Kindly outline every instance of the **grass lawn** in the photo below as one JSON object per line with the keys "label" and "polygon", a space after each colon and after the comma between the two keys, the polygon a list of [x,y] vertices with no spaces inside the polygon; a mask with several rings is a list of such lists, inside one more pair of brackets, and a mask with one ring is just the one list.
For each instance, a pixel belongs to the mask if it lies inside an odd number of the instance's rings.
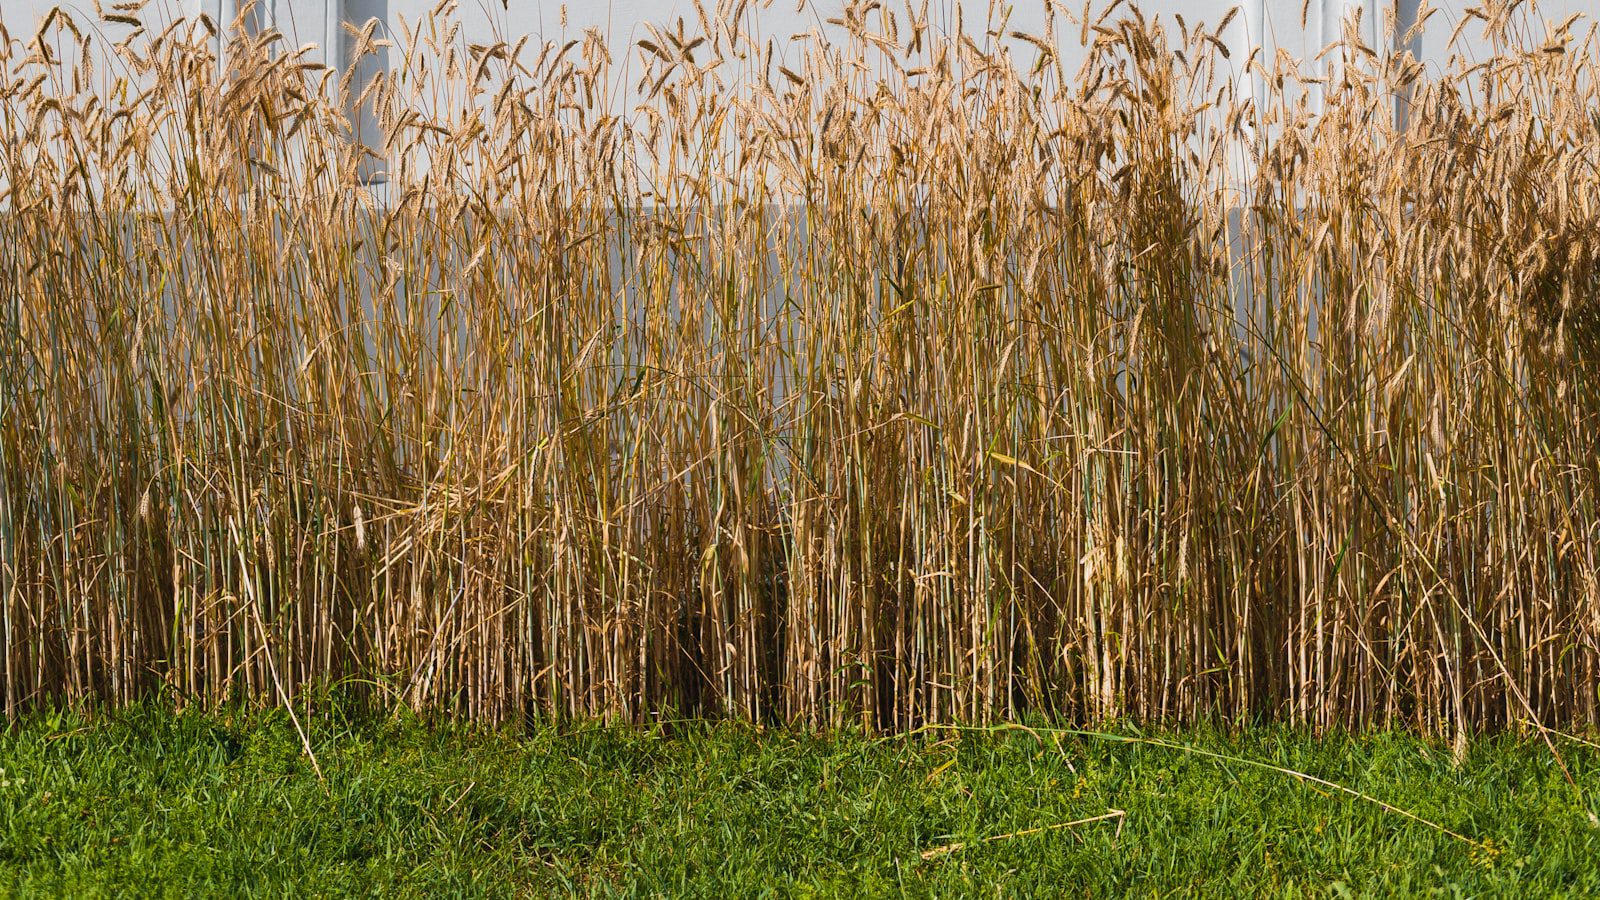
{"label": "grass lawn", "polygon": [[[579,726],[523,734],[326,714],[307,721],[323,780],[319,780],[282,713],[176,714],[150,706],[103,716],[35,715],[0,734],[0,892],[28,895],[559,895],[837,896],[1078,895],[1576,896],[1600,894],[1600,828],[1590,824],[1600,798],[1600,750],[1571,741],[1562,749],[1584,795],[1573,792],[1543,744],[1509,739],[1478,741],[1460,766],[1439,746],[1395,734],[1324,738],[1282,729],[1138,736],[1305,772],[1377,798],[1478,842],[1476,846],[1357,797],[1249,764],[1162,746],[1051,732],[943,732],[887,739],[700,725],[662,732]],[[1049,827],[1115,811],[1126,813],[1071,827]]]}

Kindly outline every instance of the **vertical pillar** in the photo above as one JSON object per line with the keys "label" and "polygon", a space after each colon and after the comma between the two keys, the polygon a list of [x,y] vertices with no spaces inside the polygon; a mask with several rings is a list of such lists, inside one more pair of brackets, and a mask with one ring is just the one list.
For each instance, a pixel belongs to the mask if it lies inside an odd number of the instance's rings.
{"label": "vertical pillar", "polygon": [[[370,99],[365,103],[355,103],[377,75],[388,69],[387,49],[383,47],[370,48],[359,57],[355,56],[357,36],[373,19],[379,23],[374,33],[375,38],[389,38],[388,19],[388,0],[330,0],[329,6],[335,9],[338,18],[337,39],[329,38],[330,53],[337,53],[337,63],[329,63],[341,72],[350,70],[350,96],[346,111],[351,123],[353,141],[375,154],[382,154],[383,134],[374,105]],[[386,162],[380,158],[369,155],[361,168],[361,180],[369,186],[386,182]]]}
{"label": "vertical pillar", "polygon": [[[1229,58],[1224,64],[1231,68],[1231,78],[1236,99],[1241,102],[1259,103],[1264,95],[1265,85],[1260,75],[1250,64],[1254,51],[1261,49],[1262,55],[1254,57],[1263,64],[1270,65],[1271,59],[1265,46],[1267,10],[1265,0],[1241,0],[1235,3],[1218,3],[1215,17],[1219,19],[1232,9],[1234,13],[1231,23],[1218,37],[1229,50]],[[1230,144],[1227,152],[1230,187],[1242,191],[1254,178],[1254,157],[1249,147],[1262,136],[1246,124],[1239,139],[1230,134],[1225,138]]]}
{"label": "vertical pillar", "polygon": [[[1360,15],[1359,28],[1354,37],[1381,56],[1388,45],[1383,18],[1390,0],[1314,0],[1313,7],[1320,7],[1320,14],[1314,25],[1317,29],[1316,44],[1320,50],[1343,39],[1345,23],[1355,16]],[[1330,80],[1339,78],[1341,60],[1339,54],[1330,54],[1322,58],[1321,73]],[[1308,29],[1314,24],[1308,21]]]}
{"label": "vertical pillar", "polygon": [[[1420,33],[1408,37],[1408,33],[1417,25],[1420,4],[1419,0],[1395,0],[1394,33],[1392,37],[1392,49],[1397,56],[1403,56],[1409,53],[1412,58],[1420,61],[1422,57],[1422,38]],[[1394,102],[1394,120],[1397,129],[1404,130],[1408,124],[1412,85],[1408,85],[1398,90]]]}
{"label": "vertical pillar", "polygon": [[[225,71],[229,63],[228,40],[234,36],[232,29],[237,20],[246,35],[253,35],[274,26],[276,6],[280,0],[258,0],[252,5],[246,0],[189,0],[189,12],[196,17],[203,15],[211,20],[218,32],[212,43],[218,63],[219,73]],[[240,22],[239,16],[248,9],[249,14]]]}
{"label": "vertical pillar", "polygon": [[[379,21],[377,37],[389,39],[388,20],[389,0],[257,0],[242,24],[245,34],[254,34],[273,27],[284,33],[288,47],[311,42],[319,47],[320,61],[336,74],[329,82],[336,87],[346,72],[355,69],[350,81],[352,97],[344,109],[351,122],[351,140],[378,153],[384,141],[373,104],[358,105],[353,102],[379,72],[388,70],[387,48],[374,48],[354,59],[355,39],[345,25],[360,31],[372,18]],[[208,16],[220,31],[214,43],[220,73],[229,65],[227,42],[233,24],[250,0],[188,0],[186,7],[191,14]],[[362,168],[361,178],[366,185],[384,182],[386,165],[370,156]]]}

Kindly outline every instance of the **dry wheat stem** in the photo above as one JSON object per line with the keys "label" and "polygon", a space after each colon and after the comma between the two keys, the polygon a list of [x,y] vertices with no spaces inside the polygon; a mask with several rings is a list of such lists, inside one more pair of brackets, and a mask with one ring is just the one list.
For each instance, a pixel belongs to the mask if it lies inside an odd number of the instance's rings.
{"label": "dry wheat stem", "polygon": [[[1600,331],[1600,49],[1587,19],[1545,24],[1530,5],[1482,11],[1492,58],[1427,70],[1348,31],[1313,63],[1252,56],[1253,91],[1238,95],[1215,26],[1144,21],[1129,7],[1071,17],[1052,4],[1044,34],[941,33],[922,4],[861,2],[783,57],[752,35],[754,9],[719,9],[650,33],[622,60],[596,32],[568,44],[465,44],[449,2],[386,45],[357,30],[359,54],[389,53],[379,78],[327,73],[273,34],[228,37],[222,68],[207,23],[152,24],[112,46],[66,10],[0,44],[0,684],[8,716],[45,702],[126,702],[160,691],[185,703],[314,702],[322,690],[482,719],[713,716],[903,731],[931,722],[1276,719],[1317,727],[1408,727],[1454,739],[1495,728],[1580,731],[1600,719],[1600,404],[1593,379]],[[1093,45],[1076,73],[1051,48],[1077,35]],[[354,108],[382,132],[364,147]]]}

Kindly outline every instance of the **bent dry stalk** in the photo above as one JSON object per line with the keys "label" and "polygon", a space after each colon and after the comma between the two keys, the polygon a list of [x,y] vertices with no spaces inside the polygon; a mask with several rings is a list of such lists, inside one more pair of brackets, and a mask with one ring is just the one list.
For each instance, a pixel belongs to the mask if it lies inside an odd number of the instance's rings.
{"label": "bent dry stalk", "polygon": [[[122,703],[159,688],[192,702],[292,696],[337,680],[373,699],[481,717],[718,715],[892,729],[1047,712],[1082,721],[1275,717],[1320,727],[1409,725],[1426,731],[1593,724],[1600,709],[1595,352],[1600,281],[1596,43],[1585,21],[1536,28],[1488,15],[1494,59],[1432,71],[1345,39],[1314,111],[1299,64],[1257,61],[1253,96],[1235,96],[1213,31],[1132,18],[1050,22],[1024,66],[1003,46],[928,29],[925,9],[852,3],[826,41],[779,67],[740,7],[638,42],[628,109],[608,99],[621,71],[598,32],[566,45],[462,45],[446,8],[399,36],[394,68],[354,87],[265,35],[233,35],[220,73],[205,23],[184,22],[107,46],[65,12],[4,44],[0,143],[0,585],[6,710],[89,696]],[[1081,72],[1063,71],[1056,28],[1095,40]],[[382,124],[381,148],[351,144],[352,105]]]}

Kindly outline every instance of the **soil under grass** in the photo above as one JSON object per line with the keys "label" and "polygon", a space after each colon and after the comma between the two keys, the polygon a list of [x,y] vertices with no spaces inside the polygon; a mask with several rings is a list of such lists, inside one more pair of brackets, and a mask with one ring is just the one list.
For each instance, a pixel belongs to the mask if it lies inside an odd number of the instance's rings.
{"label": "soil under grass", "polygon": [[[106,716],[36,715],[0,735],[0,891],[27,895],[448,895],[649,894],[723,896],[1046,894],[1099,895],[1592,895],[1600,891],[1600,828],[1589,824],[1600,803],[1600,750],[1574,742],[1561,749],[1584,794],[1567,785],[1546,746],[1509,738],[1478,741],[1457,766],[1446,749],[1409,736],[1322,737],[1270,727],[1233,735],[1191,732],[1156,737],[1194,750],[1047,731],[942,732],[887,739],[703,724],[651,731],[590,726],[544,727],[522,734],[327,713],[305,719],[324,779],[320,784],[288,718],[280,713],[179,714],[147,706]],[[1207,752],[1286,767],[1365,793],[1478,842],[1473,845],[1368,801]],[[1072,827],[1050,828],[1117,810],[1127,813]]]}

